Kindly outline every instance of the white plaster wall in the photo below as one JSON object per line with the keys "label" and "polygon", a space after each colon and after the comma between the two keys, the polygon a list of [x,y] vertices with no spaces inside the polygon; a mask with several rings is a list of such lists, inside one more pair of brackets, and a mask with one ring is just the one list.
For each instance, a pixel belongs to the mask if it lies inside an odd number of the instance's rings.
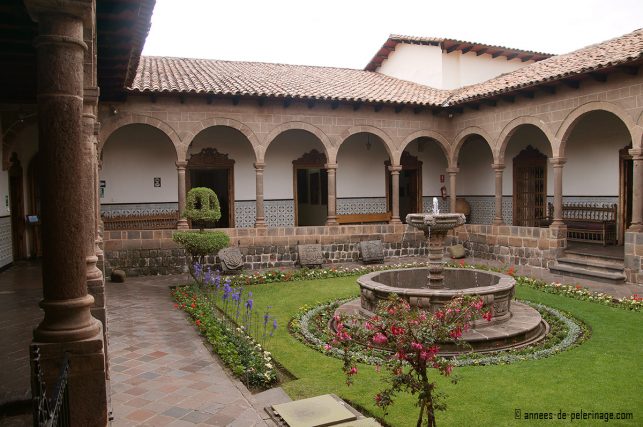
{"label": "white plaster wall", "polygon": [[[513,195],[513,159],[521,151],[529,145],[538,150],[551,159],[552,153],[551,147],[545,135],[539,129],[534,126],[528,125],[523,125],[517,130],[508,143],[505,152],[505,169],[503,175],[503,194],[508,195]],[[547,163],[547,187],[548,195],[553,195],[554,182],[553,181],[553,169],[549,160]]]}
{"label": "white plaster wall", "polygon": [[564,167],[563,178],[563,194],[567,196],[618,196],[619,190],[619,150],[630,144],[631,140],[627,129],[621,121],[609,113],[603,112],[591,112],[581,119],[572,132],[566,146],[566,154],[567,162]]}
{"label": "white plaster wall", "polygon": [[478,137],[471,137],[464,142],[460,150],[458,162],[459,171],[456,181],[456,191],[458,195],[495,195],[495,175],[491,166],[493,162],[493,156],[490,148],[482,138]]}
{"label": "white plaster wall", "polygon": [[293,199],[293,166],[292,162],[313,149],[323,153],[323,146],[316,136],[304,130],[289,130],[276,137],[267,149],[265,156],[264,185],[264,200],[272,200]]}
{"label": "white plaster wall", "polygon": [[[103,149],[102,156],[103,162],[99,180],[106,180],[106,188],[101,203],[144,203],[177,202],[178,198],[178,180],[175,162],[177,157],[172,142],[162,131],[147,125],[133,124],[117,130],[108,139]],[[161,177],[161,188],[155,188],[153,181],[154,177]]]}
{"label": "white plaster wall", "polygon": [[438,46],[416,45],[399,43],[377,70],[379,72],[386,75],[402,79],[437,88],[442,87],[442,57],[441,48]]}
{"label": "white plaster wall", "polygon": [[[367,136],[366,132],[350,136],[339,148],[337,159],[338,166],[336,179],[337,193],[337,198],[360,197],[385,197],[386,193],[385,161],[390,160],[384,145],[380,138],[374,135]],[[366,149],[367,141],[371,142],[371,149]]]}
{"label": "white plaster wall", "polygon": [[229,158],[234,160],[234,188],[235,200],[256,200],[256,181],[254,165],[255,157],[250,143],[244,135],[236,129],[223,126],[216,126],[204,130],[195,137],[188,150],[188,159],[192,154],[197,154],[204,148],[211,147],[216,148],[221,154],[228,154]]}
{"label": "white plaster wall", "polygon": [[[0,217],[10,215],[9,206],[9,178],[8,171],[0,170]],[[3,155],[2,144],[0,144],[0,159]]]}
{"label": "white plaster wall", "polygon": [[488,54],[478,56],[474,51],[463,54],[460,50],[448,53],[437,46],[418,45],[399,43],[396,47],[382,63],[377,71],[386,75],[441,89],[453,89],[485,81],[498,75],[516,70],[534,62],[530,61],[523,62],[519,59],[508,60],[503,56],[495,58]]}
{"label": "white plaster wall", "polygon": [[[463,54],[458,51],[459,61],[459,86],[444,87],[449,88],[459,87],[473,84],[488,80],[501,74],[510,72],[528,65],[534,63],[534,61],[527,61],[523,62],[519,59],[515,58],[509,61],[503,56],[495,58],[488,54],[477,56],[475,52],[470,52]],[[446,55],[449,56],[455,54],[456,52]]]}
{"label": "white plaster wall", "polygon": [[[445,185],[448,190],[448,177],[446,174],[446,169],[448,165],[446,157],[439,145],[435,140],[425,139],[421,140],[415,140],[408,144],[405,150],[419,159],[422,163],[422,192],[423,196],[433,196],[440,195],[440,188]],[[440,183],[440,175],[445,175],[445,183]],[[422,147],[420,152],[420,146]]]}

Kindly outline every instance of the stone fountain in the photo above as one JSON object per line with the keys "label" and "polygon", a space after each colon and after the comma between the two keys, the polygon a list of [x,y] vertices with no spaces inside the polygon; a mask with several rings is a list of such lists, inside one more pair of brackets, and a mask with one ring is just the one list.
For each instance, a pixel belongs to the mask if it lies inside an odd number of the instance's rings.
{"label": "stone fountain", "polygon": [[[445,268],[443,259],[445,239],[449,231],[465,223],[465,215],[450,213],[440,214],[437,210],[437,200],[434,200],[434,213],[410,214],[406,217],[407,225],[423,230],[429,249],[429,267],[391,270],[369,273],[358,278],[361,298],[338,307],[339,312],[354,314],[358,313],[366,318],[372,316],[377,304],[395,294],[407,300],[412,307],[416,307],[434,312],[439,310],[453,298],[462,295],[474,295],[482,298],[486,307],[492,310],[492,320],[488,322],[484,320],[477,320],[471,329],[463,335],[463,339],[468,342],[473,350],[484,352],[513,347],[519,347],[538,341],[546,335],[549,327],[536,310],[525,304],[513,301],[515,281],[511,276],[495,272],[465,268]],[[445,344],[442,347],[445,354],[457,353],[459,348]]]}

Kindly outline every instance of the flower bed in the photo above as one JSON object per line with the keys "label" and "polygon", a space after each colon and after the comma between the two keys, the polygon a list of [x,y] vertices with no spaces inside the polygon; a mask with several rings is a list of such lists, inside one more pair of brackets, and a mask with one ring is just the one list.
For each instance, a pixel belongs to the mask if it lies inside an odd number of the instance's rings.
{"label": "flower bed", "polygon": [[176,301],[175,308],[183,310],[188,313],[199,331],[207,340],[211,344],[214,351],[231,370],[235,376],[242,380],[248,387],[264,389],[269,387],[277,382],[277,372],[271,354],[263,349],[263,345],[272,334],[277,325],[274,319],[268,334],[268,322],[271,317],[267,310],[263,317],[263,326],[257,316],[253,316],[251,292],[244,301],[241,291],[230,287],[229,283],[224,283],[225,289],[223,293],[225,297],[223,310],[215,297],[219,294],[195,285],[176,288],[172,292],[172,296]]}
{"label": "flower bed", "polygon": [[[550,326],[550,331],[546,338],[541,342],[518,349],[501,350],[490,354],[472,353],[464,354],[453,358],[452,363],[456,366],[504,364],[525,360],[535,360],[544,358],[561,352],[577,345],[589,337],[589,330],[583,323],[567,314],[541,304],[537,304],[525,301],[520,301],[536,308]],[[293,318],[289,324],[289,331],[298,339],[310,347],[321,352],[340,359],[344,357],[343,350],[329,344],[334,339],[334,334],[328,328],[328,324],[338,306],[349,300],[343,299],[320,304],[313,307],[305,306],[301,307],[297,316]],[[361,363],[381,365],[387,355],[380,350],[364,347],[362,351],[353,355]]]}

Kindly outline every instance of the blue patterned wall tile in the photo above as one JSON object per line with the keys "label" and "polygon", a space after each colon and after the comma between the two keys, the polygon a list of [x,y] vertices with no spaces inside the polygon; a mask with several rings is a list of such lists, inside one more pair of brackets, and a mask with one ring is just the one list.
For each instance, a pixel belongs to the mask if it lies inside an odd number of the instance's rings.
{"label": "blue patterned wall tile", "polygon": [[293,227],[295,223],[294,212],[294,200],[290,199],[291,200],[267,200],[264,202],[265,220],[268,227]]}

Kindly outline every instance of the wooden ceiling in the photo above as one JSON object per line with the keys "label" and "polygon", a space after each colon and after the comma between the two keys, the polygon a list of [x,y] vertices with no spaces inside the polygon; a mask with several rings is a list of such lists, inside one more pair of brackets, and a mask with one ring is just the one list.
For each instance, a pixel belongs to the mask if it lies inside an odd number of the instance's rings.
{"label": "wooden ceiling", "polygon": [[[97,0],[96,11],[98,59],[98,82],[101,89],[101,99],[114,99],[124,96],[124,88],[132,82],[143,46],[150,27],[150,20],[156,0]],[[32,21],[22,0],[1,0],[0,5],[0,68],[1,72],[0,85],[0,103],[36,103],[36,57],[33,42],[37,34],[37,24]]]}

